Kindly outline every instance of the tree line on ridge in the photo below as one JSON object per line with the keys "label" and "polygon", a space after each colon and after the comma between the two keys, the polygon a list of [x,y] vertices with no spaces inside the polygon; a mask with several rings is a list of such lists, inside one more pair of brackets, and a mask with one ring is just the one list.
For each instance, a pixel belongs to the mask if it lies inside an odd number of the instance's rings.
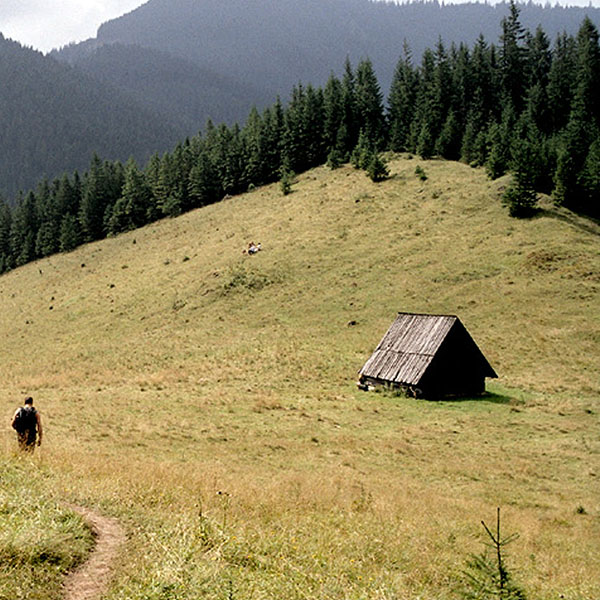
{"label": "tree line on ridge", "polygon": [[164,217],[174,216],[264,184],[270,183],[325,163],[334,168],[347,161],[369,170],[373,180],[382,176],[379,153],[386,150],[415,153],[426,159],[436,156],[484,167],[492,179],[510,172],[514,175],[503,197],[512,216],[527,217],[535,212],[538,192],[551,193],[557,204],[592,215],[599,215],[600,173],[600,49],[598,29],[587,17],[575,37],[561,33],[552,44],[541,28],[532,33],[521,26],[518,7],[511,1],[509,16],[502,20],[502,34],[497,46],[480,37],[471,49],[463,44],[446,48],[441,39],[434,49],[427,49],[416,66],[408,47],[398,62],[386,104],[371,62],[365,58],[354,68],[347,59],[342,78],[331,75],[324,88],[296,85],[286,106],[278,100],[262,112],[252,109],[243,127],[207,124],[205,130],[161,156],[155,154],[142,169],[132,158],[125,164],[93,157],[88,171],[41,181],[35,190],[20,195],[14,207],[0,199],[0,273],[54,253],[70,251],[78,245],[137,228]]}

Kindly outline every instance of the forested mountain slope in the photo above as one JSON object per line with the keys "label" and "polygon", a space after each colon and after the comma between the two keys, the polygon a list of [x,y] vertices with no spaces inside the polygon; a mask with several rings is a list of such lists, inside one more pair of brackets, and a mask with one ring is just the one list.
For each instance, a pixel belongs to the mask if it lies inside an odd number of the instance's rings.
{"label": "forested mountain slope", "polygon": [[111,86],[98,82],[82,72],[0,36],[0,168],[0,193],[10,198],[20,189],[25,191],[34,186],[42,176],[55,177],[64,172],[87,167],[94,151],[106,158],[126,160],[130,155],[144,161],[154,152],[170,148],[183,134],[183,130],[169,123],[168,119],[139,106],[130,98]]}
{"label": "forested mountain slope", "polygon": [[[224,3],[211,0],[151,0],[135,11],[100,27],[98,38],[52,55],[83,69],[87,75],[3,40],[0,45],[2,86],[0,93],[3,125],[0,146],[0,192],[12,199],[18,189],[30,189],[44,174],[50,177],[87,166],[94,150],[104,159],[124,160],[131,154],[142,163],[150,154],[172,148],[176,141],[195,134],[210,118],[215,122],[244,121],[253,104],[265,108],[280,94],[285,100],[298,82],[323,85],[333,70],[341,75],[346,56],[354,63],[369,55],[385,95],[406,43],[412,55],[411,63],[419,66],[424,46],[433,47],[441,36],[449,51],[452,40],[470,43],[482,32],[490,44],[499,40],[501,18],[508,13],[508,5],[415,3],[399,5],[358,0],[281,0],[276,3],[234,0]],[[521,23],[532,31],[541,23],[551,41],[559,30],[574,33],[587,13],[594,24],[600,20],[598,9],[547,7],[522,5]]]}
{"label": "forested mountain slope", "polygon": [[[489,42],[496,42],[501,32],[500,22],[509,12],[508,3],[490,5],[479,3],[441,5],[436,2],[416,2],[399,5],[391,3],[362,0],[246,0],[151,0],[134,11],[99,27],[97,42],[133,44],[162,50],[193,61],[210,70],[251,85],[265,93],[286,95],[297,82],[323,85],[332,70],[338,71],[347,56],[355,63],[368,56],[374,64],[383,90],[387,92],[397,63],[406,41],[412,52],[414,62],[419,63],[424,50],[435,45],[440,37],[448,47],[451,42],[464,42],[471,45],[481,33]],[[530,3],[522,5],[521,18],[524,27],[533,30],[540,24],[551,40],[561,32],[575,33],[586,14],[596,24],[600,23],[600,9],[543,6]],[[263,97],[257,96],[247,100],[260,102]]]}
{"label": "forested mountain slope", "polygon": [[114,43],[101,46],[77,62],[77,67],[102,81],[126,91],[138,102],[173,119],[189,135],[194,134],[210,119],[216,123],[244,122],[249,112],[248,98],[255,98],[261,106],[270,99],[261,90],[230,79],[226,76],[199,66],[195,62],[151,48]]}
{"label": "forested mountain slope", "polygon": [[[244,123],[252,104],[262,109],[274,102],[278,94],[286,102],[293,87],[299,83],[323,86],[332,72],[341,76],[346,57],[354,64],[369,56],[377,74],[383,93],[387,95],[399,60],[408,49],[413,66],[419,65],[424,51],[442,39],[448,50],[452,42],[472,45],[481,33],[489,43],[497,43],[501,34],[501,20],[510,13],[508,4],[488,5],[480,3],[441,5],[436,2],[417,2],[400,5],[366,0],[279,0],[275,2],[260,0],[151,0],[134,11],[100,27],[97,38],[80,44],[68,46],[53,54],[57,58],[78,66],[94,77],[123,89],[149,108],[173,118],[193,136],[210,118],[213,122]],[[533,32],[540,23],[551,41],[560,31],[575,34],[586,14],[596,24],[600,23],[600,10],[591,8],[566,8],[529,4],[521,6],[521,23]]]}

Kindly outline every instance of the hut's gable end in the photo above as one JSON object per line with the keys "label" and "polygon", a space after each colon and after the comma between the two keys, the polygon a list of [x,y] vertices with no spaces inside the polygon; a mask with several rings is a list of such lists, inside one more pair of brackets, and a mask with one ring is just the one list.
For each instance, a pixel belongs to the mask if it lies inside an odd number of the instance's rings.
{"label": "hut's gable end", "polygon": [[432,397],[455,395],[479,394],[485,392],[485,377],[495,378],[497,375],[461,322],[457,320],[429,364],[427,369],[420,381],[419,386],[425,395]]}

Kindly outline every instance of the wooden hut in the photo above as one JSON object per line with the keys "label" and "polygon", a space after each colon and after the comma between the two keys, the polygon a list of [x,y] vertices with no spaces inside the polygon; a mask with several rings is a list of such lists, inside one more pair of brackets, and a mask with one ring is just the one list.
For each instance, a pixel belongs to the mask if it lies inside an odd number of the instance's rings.
{"label": "wooden hut", "polygon": [[485,377],[496,378],[495,372],[466,329],[456,316],[400,313],[380,342],[372,355],[359,372],[359,387],[366,389],[380,385],[400,388],[417,397],[436,398],[447,396],[466,396],[482,394],[485,390]]}

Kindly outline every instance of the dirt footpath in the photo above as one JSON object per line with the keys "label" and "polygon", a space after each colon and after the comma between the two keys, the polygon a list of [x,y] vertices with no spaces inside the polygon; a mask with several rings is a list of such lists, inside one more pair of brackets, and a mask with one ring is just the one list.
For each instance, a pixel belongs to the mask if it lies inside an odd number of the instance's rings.
{"label": "dirt footpath", "polygon": [[119,549],[124,543],[126,539],[125,533],[117,520],[103,516],[93,511],[79,506],[69,505],[70,509],[81,515],[92,529],[96,538],[96,545],[87,561],[66,578],[65,583],[64,600],[99,600],[108,587],[112,575],[114,562],[118,555]]}

